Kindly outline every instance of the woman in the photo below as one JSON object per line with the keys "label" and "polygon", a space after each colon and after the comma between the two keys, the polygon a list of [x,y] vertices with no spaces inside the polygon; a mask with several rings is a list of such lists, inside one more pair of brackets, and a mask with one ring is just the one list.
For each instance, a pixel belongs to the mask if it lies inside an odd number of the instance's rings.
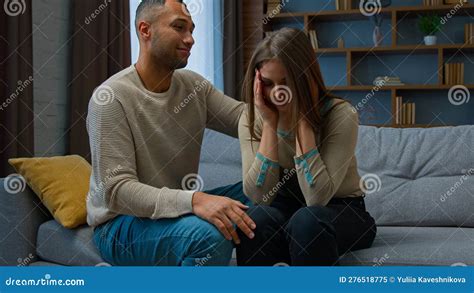
{"label": "woman", "polygon": [[370,247],[375,237],[376,229],[374,220],[366,210],[358,172],[355,151],[358,134],[358,113],[349,103],[330,94],[325,87],[316,57],[309,40],[303,32],[296,29],[284,28],[262,41],[258,46],[252,57],[244,80],[243,95],[248,107],[240,119],[239,129],[243,166],[243,180],[244,192],[256,205],[249,209],[248,214],[256,222],[255,237],[250,239],[240,232],[241,243],[237,248],[237,260],[239,265],[272,265],[283,263],[294,265],[336,265],[340,255],[347,251]]}

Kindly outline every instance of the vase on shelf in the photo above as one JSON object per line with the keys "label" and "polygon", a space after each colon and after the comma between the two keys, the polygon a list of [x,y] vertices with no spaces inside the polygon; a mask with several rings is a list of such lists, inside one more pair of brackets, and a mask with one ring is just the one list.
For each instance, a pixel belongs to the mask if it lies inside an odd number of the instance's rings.
{"label": "vase on shelf", "polygon": [[424,41],[425,45],[429,46],[434,45],[436,45],[437,41],[437,37],[433,35],[429,35],[424,37]]}
{"label": "vase on shelf", "polygon": [[379,47],[381,44],[383,36],[382,35],[380,26],[375,26],[374,28],[373,35],[373,39],[374,45],[375,47]]}

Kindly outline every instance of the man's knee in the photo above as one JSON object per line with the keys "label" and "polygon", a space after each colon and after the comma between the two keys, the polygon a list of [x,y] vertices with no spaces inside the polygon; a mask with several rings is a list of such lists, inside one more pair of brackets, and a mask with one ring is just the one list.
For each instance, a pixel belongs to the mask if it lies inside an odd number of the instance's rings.
{"label": "man's knee", "polygon": [[194,260],[195,264],[193,265],[202,266],[216,265],[223,266],[228,265],[232,255],[232,251],[234,247],[232,242],[226,239],[218,229],[209,222],[202,220],[195,228],[199,233],[194,237],[194,241],[189,252],[189,258]]}

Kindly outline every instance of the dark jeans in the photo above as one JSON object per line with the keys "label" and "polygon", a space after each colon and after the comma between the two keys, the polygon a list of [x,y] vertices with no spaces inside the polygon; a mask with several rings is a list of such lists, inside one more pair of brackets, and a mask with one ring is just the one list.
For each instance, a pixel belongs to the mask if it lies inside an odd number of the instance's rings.
{"label": "dark jeans", "polygon": [[304,265],[311,266],[337,265],[339,257],[347,251],[371,247],[376,234],[376,228],[375,221],[366,210],[363,197],[351,198],[334,198],[325,206],[313,206],[307,207],[301,194],[297,195],[285,196],[279,194],[270,206],[257,205],[250,208],[247,213],[256,223],[255,235],[254,239],[249,239],[239,230],[239,236],[241,240],[241,244],[237,246],[237,263],[241,266],[269,266],[284,262],[289,265],[300,266]]}

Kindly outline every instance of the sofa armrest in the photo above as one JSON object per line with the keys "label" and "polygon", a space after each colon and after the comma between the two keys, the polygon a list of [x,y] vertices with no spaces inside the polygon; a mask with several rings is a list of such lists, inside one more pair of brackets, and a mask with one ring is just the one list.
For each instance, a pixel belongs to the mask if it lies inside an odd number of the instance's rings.
{"label": "sofa armrest", "polygon": [[8,265],[13,266],[17,265],[24,266],[29,264],[38,260],[36,253],[36,246],[37,232],[40,225],[53,217],[51,215],[31,189],[23,182],[24,190],[17,193],[8,188],[8,182],[5,177],[0,179],[0,265]]}

